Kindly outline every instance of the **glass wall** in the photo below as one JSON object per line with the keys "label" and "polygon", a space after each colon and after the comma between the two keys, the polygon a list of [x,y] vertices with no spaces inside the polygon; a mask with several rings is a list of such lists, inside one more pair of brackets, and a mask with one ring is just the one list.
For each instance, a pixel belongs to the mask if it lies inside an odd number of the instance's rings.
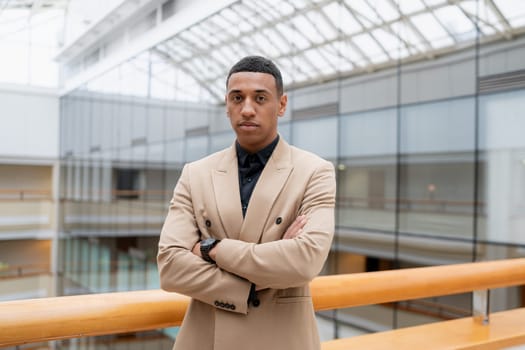
{"label": "glass wall", "polygon": [[[471,45],[458,52],[422,62],[403,61],[408,49],[399,37],[391,48],[391,57],[399,57],[399,64],[366,74],[337,75],[328,83],[313,83],[289,90],[289,109],[279,125],[281,136],[290,143],[317,154],[334,163],[337,173],[337,226],[332,250],[323,273],[332,274],[372,271],[518,257],[525,255],[525,140],[521,134],[525,127],[525,90],[520,86],[480,88],[482,81],[489,82],[494,75],[507,74],[510,80],[519,69],[507,64],[523,56],[525,44],[523,40],[507,47]],[[156,59],[154,54],[142,54],[62,98],[61,170],[62,234],[61,264],[64,274],[63,293],[119,291],[158,287],[155,263],[156,245],[174,185],[184,164],[231,145],[235,140],[221,102],[213,99],[212,94],[185,73],[180,79],[167,73],[164,81],[146,67]],[[322,318],[334,321],[333,336],[346,336],[351,328],[366,332],[383,330],[466,316],[470,313],[470,295],[465,294],[384,305],[375,305],[318,314]],[[492,296],[492,310],[521,306],[523,292],[519,287],[495,291]],[[147,86],[160,90],[175,88],[164,96],[175,100],[152,98]],[[301,66],[292,62],[290,75],[301,73]],[[386,54],[379,47],[376,59]],[[465,31],[475,36],[475,27]],[[111,90],[103,83],[112,80]]]}

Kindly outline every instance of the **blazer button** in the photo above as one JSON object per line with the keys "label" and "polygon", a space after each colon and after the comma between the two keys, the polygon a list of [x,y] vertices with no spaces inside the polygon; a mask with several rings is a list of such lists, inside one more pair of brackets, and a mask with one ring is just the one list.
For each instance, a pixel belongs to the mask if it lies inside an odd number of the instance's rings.
{"label": "blazer button", "polygon": [[220,305],[219,301],[216,300],[214,303],[214,305],[218,307]]}
{"label": "blazer button", "polygon": [[206,226],[209,227],[211,226],[211,221],[210,220],[206,220],[205,223]]}
{"label": "blazer button", "polygon": [[252,301],[252,305],[255,307],[258,307],[260,305],[260,301],[259,299],[255,299]]}
{"label": "blazer button", "polygon": [[282,218],[280,217],[278,217],[275,222],[276,222],[277,226],[278,225],[282,223]]}
{"label": "blazer button", "polygon": [[235,310],[236,309],[235,305],[231,304],[230,307],[231,310]]}

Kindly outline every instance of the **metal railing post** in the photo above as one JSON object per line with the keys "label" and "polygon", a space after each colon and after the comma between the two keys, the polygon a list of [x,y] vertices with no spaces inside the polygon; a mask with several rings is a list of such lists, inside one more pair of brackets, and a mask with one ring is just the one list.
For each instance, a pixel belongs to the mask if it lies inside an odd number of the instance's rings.
{"label": "metal railing post", "polygon": [[474,320],[480,324],[485,325],[489,325],[489,302],[490,290],[487,289],[483,290],[477,290],[473,291],[472,307]]}

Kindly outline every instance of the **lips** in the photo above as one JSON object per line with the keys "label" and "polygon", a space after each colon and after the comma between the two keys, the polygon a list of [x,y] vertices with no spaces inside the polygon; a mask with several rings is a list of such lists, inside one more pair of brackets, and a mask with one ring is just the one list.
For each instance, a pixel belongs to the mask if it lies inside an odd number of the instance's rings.
{"label": "lips", "polygon": [[258,124],[251,122],[241,122],[240,124],[239,122],[239,127],[242,129],[248,130],[252,130],[258,127]]}

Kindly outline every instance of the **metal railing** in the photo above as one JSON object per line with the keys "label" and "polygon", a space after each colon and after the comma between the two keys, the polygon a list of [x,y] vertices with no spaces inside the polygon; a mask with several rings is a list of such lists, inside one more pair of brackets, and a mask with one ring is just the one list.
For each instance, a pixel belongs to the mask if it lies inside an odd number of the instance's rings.
{"label": "metal railing", "polygon": [[[180,325],[182,321],[189,301],[188,297],[159,290],[84,295],[13,301],[0,303],[0,347],[35,342],[157,329]],[[521,285],[525,284],[525,258],[505,260],[396,270],[316,277],[311,284],[312,295],[315,311],[327,310],[437,296]],[[490,327],[490,323],[476,322],[482,327]],[[522,334],[525,340],[525,327],[523,327]],[[333,349],[326,345],[322,349]],[[485,321],[489,317],[485,314]]]}

